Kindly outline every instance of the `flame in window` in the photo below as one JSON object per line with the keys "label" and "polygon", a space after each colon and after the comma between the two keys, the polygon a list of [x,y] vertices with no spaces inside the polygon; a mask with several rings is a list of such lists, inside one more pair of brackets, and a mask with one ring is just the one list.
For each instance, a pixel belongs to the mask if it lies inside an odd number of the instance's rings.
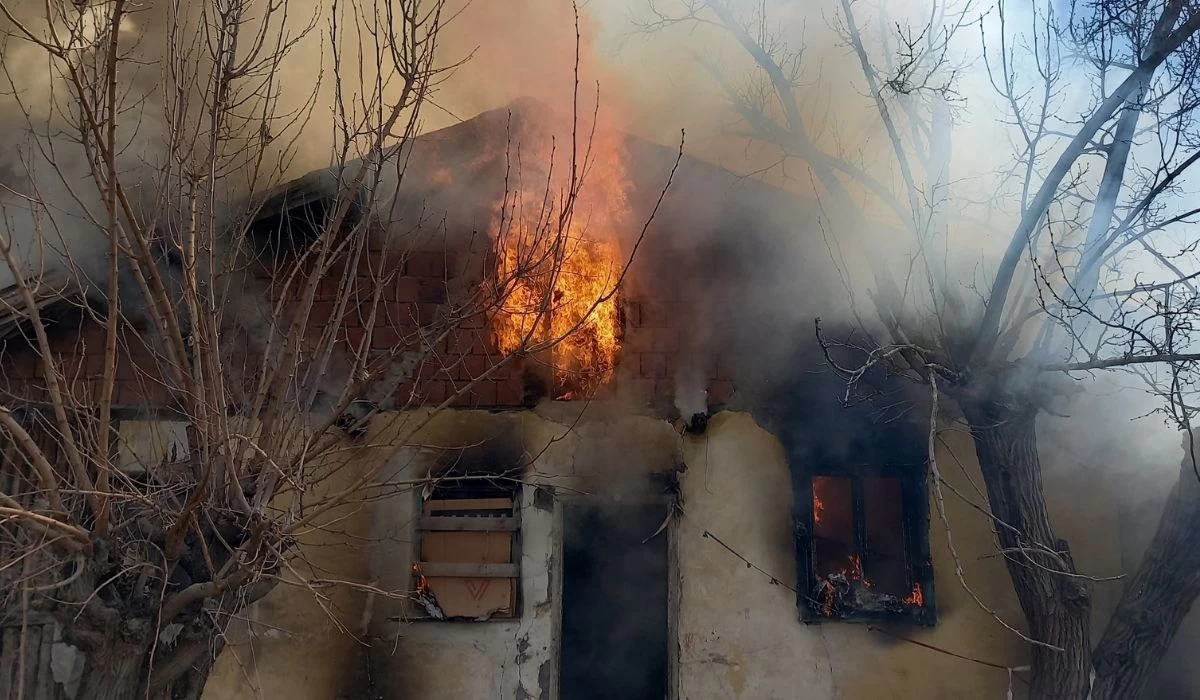
{"label": "flame in window", "polygon": [[417,580],[416,594],[421,595],[429,592],[430,586],[429,581],[418,562],[414,562],[412,568]]}
{"label": "flame in window", "polygon": [[920,581],[915,582],[911,593],[901,601],[906,604],[919,607],[924,605],[924,600],[923,591]]}
{"label": "flame in window", "polygon": [[[567,391],[556,398],[571,398],[572,394],[592,391],[612,378],[620,343],[620,315],[616,290],[622,275],[622,252],[617,243],[622,226],[629,222],[623,149],[615,135],[597,134],[568,224],[560,228],[560,211],[553,209],[553,198],[546,199],[545,182],[529,182],[527,192],[518,192],[506,204],[506,220],[497,221],[498,234],[496,273],[500,306],[492,328],[500,351],[507,353],[547,343],[558,385]],[[534,162],[551,162],[549,142],[544,153],[535,154]],[[545,209],[536,205],[545,200]]]}
{"label": "flame in window", "polygon": [[827,617],[833,616],[836,591],[831,581],[827,580],[822,583],[822,614]]}

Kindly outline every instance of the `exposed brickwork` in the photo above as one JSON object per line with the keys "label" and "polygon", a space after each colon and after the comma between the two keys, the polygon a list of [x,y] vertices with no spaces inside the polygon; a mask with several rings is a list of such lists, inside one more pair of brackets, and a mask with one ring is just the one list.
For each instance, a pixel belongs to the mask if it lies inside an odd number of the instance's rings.
{"label": "exposed brickwork", "polygon": [[[338,269],[318,282],[305,333],[314,340],[332,324],[342,349],[359,349],[367,339],[373,295],[380,298],[370,339],[370,352],[379,354],[411,342],[445,313],[452,288],[468,274],[466,257],[439,251],[414,251],[386,264],[359,263],[357,274],[344,278]],[[693,353],[687,336],[696,301],[685,299],[677,283],[659,280],[651,284],[632,284],[623,301],[623,343],[613,384],[601,390],[601,397],[616,393],[664,408],[672,406],[676,373],[681,366],[698,367],[708,383],[709,405],[726,403],[734,392],[733,376],[714,358]],[[484,374],[487,376],[452,403],[460,407],[517,408],[527,399],[525,372],[538,363],[522,366],[519,361],[491,370],[500,357],[485,318],[480,314],[461,321],[432,345],[432,350],[410,380],[400,384],[394,395],[397,405],[438,405]],[[94,319],[86,316],[72,326],[59,326],[54,333],[55,354],[65,370],[71,391],[82,400],[96,400],[103,368],[104,332]],[[170,404],[171,393],[156,373],[156,352],[142,343],[136,332],[125,332],[119,353],[115,399],[119,404],[133,406]],[[44,384],[36,356],[17,338],[4,349],[0,381],[30,400],[45,400]],[[298,278],[284,299],[282,280],[261,278],[261,282],[285,312],[296,310],[308,280]],[[233,373],[242,377],[247,389],[253,386],[261,359],[243,354],[234,360]],[[339,289],[348,284],[351,301],[338,313]],[[375,280],[385,280],[378,290]]]}

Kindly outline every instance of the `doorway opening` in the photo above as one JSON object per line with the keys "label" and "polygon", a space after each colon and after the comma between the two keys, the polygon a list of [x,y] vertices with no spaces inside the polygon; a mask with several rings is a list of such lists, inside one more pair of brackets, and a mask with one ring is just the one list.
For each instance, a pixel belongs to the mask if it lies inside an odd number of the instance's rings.
{"label": "doorway opening", "polygon": [[663,700],[667,697],[668,675],[668,533],[664,526],[668,507],[665,503],[624,505],[580,502],[564,504],[561,675],[560,697],[569,700]]}

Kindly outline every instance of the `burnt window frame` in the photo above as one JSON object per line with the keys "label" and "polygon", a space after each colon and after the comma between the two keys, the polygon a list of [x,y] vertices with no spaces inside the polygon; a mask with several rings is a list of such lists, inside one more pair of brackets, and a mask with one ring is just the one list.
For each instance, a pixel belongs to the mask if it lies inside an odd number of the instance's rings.
{"label": "burnt window frame", "polygon": [[[873,464],[851,461],[821,460],[794,479],[794,536],[797,566],[797,603],[802,621],[806,623],[847,622],[896,622],[932,626],[937,621],[934,576],[929,540],[929,497],[927,487],[928,463],[923,460],[918,462],[897,459]],[[813,481],[815,477],[845,478],[851,482],[855,550],[860,558],[863,576],[870,579],[871,560],[866,556],[867,534],[864,495],[864,480],[869,477],[893,478],[899,482],[902,500],[901,515],[905,559],[904,567],[910,586],[920,583],[923,599],[922,606],[906,606],[897,610],[875,611],[853,608],[838,609],[831,615],[823,614],[823,602],[815,597],[818,584],[814,514],[814,492]]]}
{"label": "burnt window frame", "polygon": [[[409,572],[410,588],[414,593],[408,601],[407,619],[411,621],[483,623],[520,621],[523,616],[522,539],[522,482],[496,474],[468,473],[438,477],[426,499],[418,491],[413,524],[412,565]],[[476,524],[486,518],[496,518],[499,522],[495,531],[508,533],[511,537],[509,562],[495,565],[510,570],[509,574],[477,576],[484,579],[504,579],[512,581],[511,615],[492,614],[483,619],[461,616],[437,617],[426,610],[418,598],[422,577],[436,578],[437,565],[471,566],[467,563],[441,562],[424,562],[422,557],[426,534],[434,532],[488,532],[493,530],[472,528],[459,528],[434,524],[451,520],[469,520]],[[425,505],[432,500],[476,500],[487,496],[446,494],[457,483],[477,483],[481,481],[493,485],[496,492],[503,492],[512,502],[510,513],[504,516],[463,514],[434,516],[425,514]],[[489,476],[495,479],[480,479],[481,476]],[[442,575],[451,578],[471,577]],[[435,564],[431,574],[429,564]]]}

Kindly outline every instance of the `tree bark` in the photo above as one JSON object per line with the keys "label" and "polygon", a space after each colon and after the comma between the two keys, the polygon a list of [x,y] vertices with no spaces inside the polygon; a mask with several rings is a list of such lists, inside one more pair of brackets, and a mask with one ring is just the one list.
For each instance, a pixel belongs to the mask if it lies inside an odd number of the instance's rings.
{"label": "tree bark", "polygon": [[[159,644],[157,649],[152,649],[151,639],[142,640],[128,633],[112,632],[105,634],[86,629],[64,629],[64,641],[90,639],[79,652],[85,661],[73,700],[199,700],[216,659],[223,646],[223,637],[206,624],[194,626],[192,633],[180,636],[176,645]],[[19,700],[64,700],[67,696],[52,667],[54,624],[42,616],[35,625],[0,627],[0,698]],[[148,620],[138,620],[142,629],[153,629]]]}
{"label": "tree bark", "polygon": [[199,700],[221,646],[220,636],[211,633],[202,637],[197,637],[168,649],[161,643],[157,649],[152,649],[151,644],[117,641],[89,651],[76,700]]}
{"label": "tree bark", "polygon": [[1007,404],[987,397],[961,404],[974,440],[993,515],[1001,521],[995,527],[1013,585],[1028,624],[1029,637],[1062,650],[1032,645],[1030,700],[1082,700],[1088,696],[1090,681],[1090,587],[1085,579],[1074,577],[1075,569],[1065,542],[1056,537],[1050,523],[1043,491],[1041,467],[1037,451],[1036,424],[1037,407],[1033,401],[1011,398]]}
{"label": "tree bark", "polygon": [[88,651],[86,664],[75,700],[133,700],[140,697],[138,692],[145,674],[148,649],[143,644],[115,642]]}
{"label": "tree bark", "polygon": [[1135,700],[1142,695],[1185,616],[1200,593],[1200,481],[1192,464],[1192,452],[1185,444],[1185,456],[1179,479],[1169,495],[1155,535],[1132,579],[1128,581],[1117,607],[1094,654],[1096,677],[1092,700]]}

